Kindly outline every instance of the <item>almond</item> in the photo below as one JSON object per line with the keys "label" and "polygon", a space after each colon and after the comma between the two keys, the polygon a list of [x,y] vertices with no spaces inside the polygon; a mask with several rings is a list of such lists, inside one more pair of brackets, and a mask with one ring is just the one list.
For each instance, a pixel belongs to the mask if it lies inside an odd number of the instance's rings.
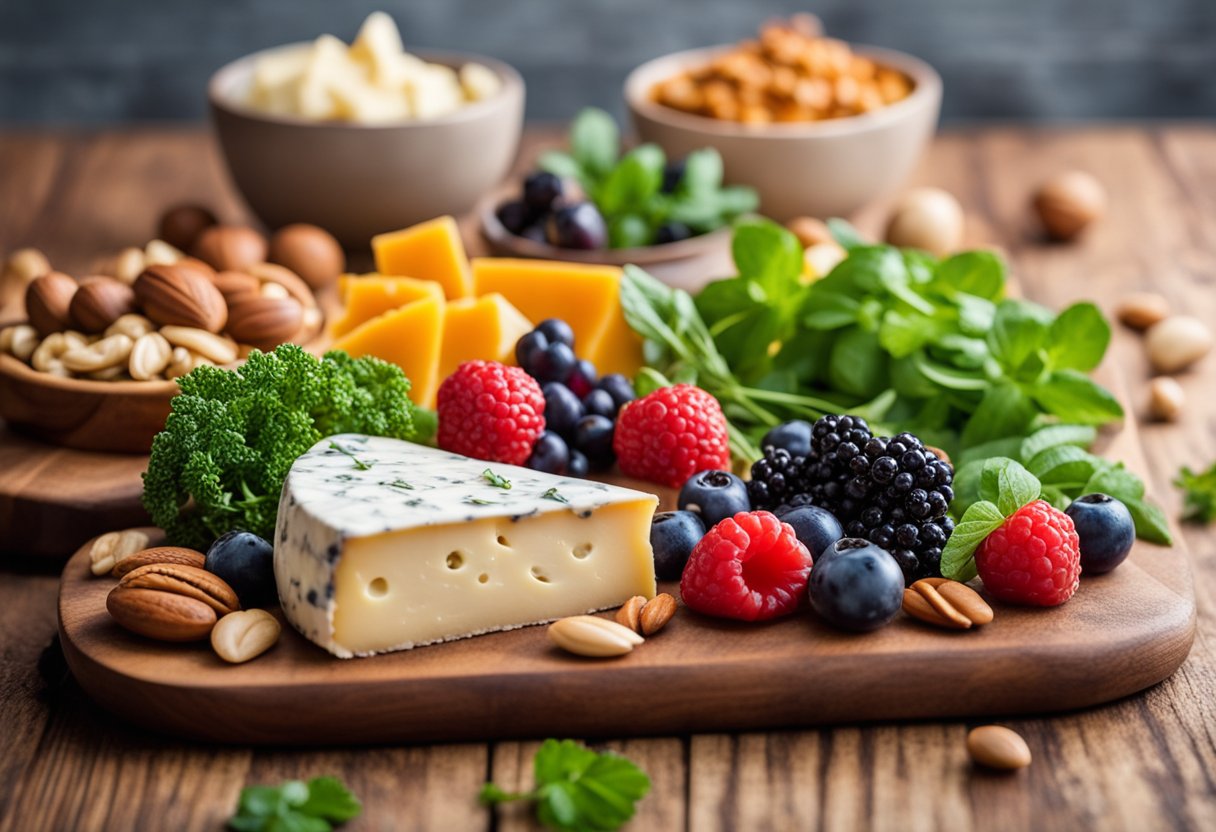
{"label": "almond", "polygon": [[969,754],[976,763],[999,770],[1013,770],[1031,765],[1032,757],[1031,752],[1025,741],[1020,735],[1008,728],[996,725],[986,725],[975,728],[967,736],[967,747]]}
{"label": "almond", "polygon": [[626,654],[645,640],[639,634],[613,621],[589,615],[580,615],[562,619],[551,624],[548,629],[549,638],[559,647],[573,654],[590,657],[612,657]]}
{"label": "almond", "polygon": [[303,310],[299,302],[292,297],[274,298],[254,295],[239,297],[230,304],[227,332],[237,342],[268,350],[288,341],[300,330],[303,319]]}
{"label": "almond", "polygon": [[108,594],[106,604],[107,610],[117,623],[128,630],[153,639],[174,642],[196,641],[207,637],[218,619],[216,612],[209,604],[195,598],[154,589],[124,587],[121,583]]}
{"label": "almond", "polygon": [[52,271],[34,279],[27,286],[25,298],[26,313],[30,323],[43,337],[68,329],[71,321],[70,310],[71,300],[78,287],[77,281],[65,274]]}
{"label": "almond", "polygon": [[641,611],[639,621],[642,635],[650,636],[662,629],[673,617],[677,609],[677,603],[672,595],[665,593],[661,593],[646,603]]}
{"label": "almond", "polygon": [[[110,572],[113,577],[121,578],[140,567],[156,564],[174,564],[194,567],[200,569],[204,567],[205,555],[195,550],[177,546],[161,546],[141,549],[116,561]],[[146,544],[147,539],[146,534],[144,538]]]}
{"label": "almond", "polygon": [[246,295],[258,295],[260,281],[256,277],[242,272],[228,271],[221,271],[214,276],[213,282],[230,305],[239,297]]}
{"label": "almond", "polygon": [[1063,241],[1071,240],[1105,212],[1106,196],[1104,188],[1096,178],[1086,172],[1074,170],[1057,175],[1042,185],[1033,197],[1033,205],[1045,230],[1050,237]]}
{"label": "almond", "polygon": [[249,661],[270,649],[277,641],[281,632],[281,625],[273,615],[263,609],[252,609],[230,613],[220,619],[210,633],[211,645],[220,658],[230,663],[241,663]]}
{"label": "almond", "polygon": [[1204,322],[1192,316],[1176,315],[1158,322],[1149,329],[1145,338],[1146,353],[1155,370],[1160,373],[1174,373],[1185,369],[1202,358],[1212,349],[1214,341],[1212,333]]}
{"label": "almond", "polygon": [[640,632],[640,614],[647,601],[646,597],[638,595],[631,598],[618,610],[615,616],[616,622],[635,632]]}
{"label": "almond", "polygon": [[1116,315],[1121,322],[1134,329],[1146,330],[1170,315],[1170,306],[1168,300],[1160,294],[1152,292],[1132,292],[1123,297],[1116,309]]}
{"label": "almond", "polygon": [[268,242],[258,231],[245,226],[213,225],[201,231],[191,247],[191,253],[217,270],[247,271],[250,266],[266,261],[268,250]]}
{"label": "almond", "polygon": [[87,333],[102,332],[122,316],[136,311],[135,295],[131,287],[115,278],[102,276],[93,276],[82,279],[69,305],[70,318],[77,329]]}
{"label": "almond", "polygon": [[915,582],[904,590],[903,610],[909,615],[929,624],[950,629],[964,630],[990,623],[994,617],[992,609],[979,594],[964,584],[943,578],[926,578]]}
{"label": "almond", "polygon": [[161,325],[177,325],[205,330],[213,333],[222,330],[227,321],[227,307],[224,297],[212,282],[192,268],[175,265],[160,265],[147,268],[134,283],[135,296],[148,318]]}

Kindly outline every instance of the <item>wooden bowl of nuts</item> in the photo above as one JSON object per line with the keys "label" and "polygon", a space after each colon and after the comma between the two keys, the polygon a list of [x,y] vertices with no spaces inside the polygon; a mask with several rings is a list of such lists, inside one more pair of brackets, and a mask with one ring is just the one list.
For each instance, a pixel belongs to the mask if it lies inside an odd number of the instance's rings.
{"label": "wooden bowl of nuts", "polygon": [[[252,228],[207,223],[175,227],[171,211],[160,229],[197,258],[158,238],[144,250],[132,249],[95,267],[104,272],[77,279],[54,270],[34,276],[9,268],[4,278],[12,294],[12,281],[26,281],[23,293],[25,318],[0,327],[0,417],[12,427],[57,445],[86,450],[146,454],[170,411],[170,399],[179,391],[175,380],[202,365],[233,366],[253,348],[266,350],[288,342],[319,348],[324,315],[308,282],[286,266],[265,261],[277,249],[278,260],[290,262],[304,253],[298,267],[320,285],[335,279],[345,264],[335,240],[327,250],[322,230],[300,225],[281,230],[270,242]],[[318,254],[335,251],[340,255],[326,264]]]}
{"label": "wooden bowl of nuts", "polygon": [[756,41],[678,52],[649,61],[634,70],[625,81],[624,95],[640,139],[660,145],[671,158],[711,145],[719,151],[732,181],[757,188],[765,214],[783,222],[802,215],[821,217],[848,216],[875,199],[896,189],[908,177],[935,129],[942,93],[941,77],[925,62],[903,53],[866,46],[853,46],[822,36],[814,19],[800,16],[789,22],[765,25]]}

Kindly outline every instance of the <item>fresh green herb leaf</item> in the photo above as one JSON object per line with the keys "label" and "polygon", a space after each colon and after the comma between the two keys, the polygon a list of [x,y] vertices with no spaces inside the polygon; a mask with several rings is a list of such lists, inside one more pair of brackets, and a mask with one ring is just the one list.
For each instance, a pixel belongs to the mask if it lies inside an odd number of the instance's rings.
{"label": "fresh green herb leaf", "polygon": [[513,487],[511,481],[487,468],[482,473],[482,477],[491,485],[505,490],[509,490]]}
{"label": "fresh green herb leaf", "polygon": [[1033,388],[1031,395],[1046,411],[1066,421],[1087,425],[1099,425],[1122,419],[1123,409],[1115,397],[1087,376],[1077,371],[1065,369],[1052,372],[1048,378]]}
{"label": "fresh green herb leaf", "polygon": [[962,582],[970,581],[977,575],[974,559],[974,553],[984,539],[1004,523],[1005,517],[994,503],[986,501],[980,501],[971,505],[966,511],[951,535],[942,553],[941,570],[944,577]]}
{"label": "fresh green herb leaf", "polygon": [[686,156],[684,173],[678,185],[680,193],[692,196],[711,195],[718,191],[722,185],[724,170],[722,158],[715,148],[704,148],[691,152]]}
{"label": "fresh green herb leaf", "polygon": [[999,300],[1003,296],[1006,280],[1005,266],[1001,259],[991,251],[977,250],[957,254],[942,261],[936,270],[935,279],[936,285],[944,291],[962,293],[989,301]]}
{"label": "fresh green herb leaf", "polygon": [[403,490],[414,490],[415,487],[410,483],[402,479],[394,479],[396,480],[381,483],[382,485]]}
{"label": "fresh green herb leaf", "polygon": [[1044,343],[1052,317],[1050,312],[1034,304],[1018,300],[1005,300],[998,305],[991,330],[988,335],[988,343],[993,355],[1008,372],[1016,371]]}
{"label": "fresh green herb leaf", "polygon": [[1132,499],[1124,501],[1133,519],[1138,537],[1153,543],[1166,546],[1172,545],[1173,541],[1168,522],[1163,511],[1157,506],[1142,499]]}
{"label": "fresh green herb leaf", "polygon": [[870,243],[862,237],[852,224],[845,220],[838,218],[829,218],[826,223],[827,227],[833,238],[841,247],[848,251],[870,245]]}
{"label": "fresh green herb leaf", "polygon": [[523,800],[535,803],[538,819],[550,829],[574,832],[609,832],[620,828],[633,817],[637,803],[648,793],[651,784],[647,775],[627,759],[611,752],[598,753],[574,741],[549,739],[544,742],[534,758],[534,776],[536,787],[530,792],[510,793],[489,782],[479,792],[478,801],[488,806],[511,801]]}
{"label": "fresh green herb leaf", "polygon": [[1184,501],[1183,518],[1189,521],[1209,523],[1216,519],[1216,462],[1205,471],[1197,473],[1188,467],[1182,467],[1174,484],[1184,492]]}
{"label": "fresh green herb leaf", "polygon": [[1090,371],[1097,367],[1106,351],[1111,335],[1110,326],[1098,308],[1091,303],[1078,303],[1063,310],[1050,326],[1047,342],[1048,362],[1052,368]]}
{"label": "fresh green herb leaf", "polygon": [[570,131],[570,144],[572,156],[579,166],[597,177],[605,175],[615,165],[619,152],[620,144],[619,133],[616,123],[610,115],[604,111],[596,108],[585,108],[576,116]]}
{"label": "fresh green herb leaf", "polygon": [[656,145],[646,144],[637,147],[628,152],[603,180],[596,192],[596,205],[606,217],[637,211],[639,207],[647,204],[661,189],[665,159],[662,151]]}
{"label": "fresh green herb leaf", "polygon": [[495,504],[495,501],[488,500],[474,497],[466,497],[465,503],[469,504],[482,506]]}
{"label": "fresh green herb leaf", "polygon": [[1014,456],[1023,461],[1030,460],[1043,451],[1061,445],[1072,445],[1087,448],[1096,440],[1097,432],[1092,426],[1080,425],[1053,425],[1037,430],[1022,441],[1019,451],[1011,454],[1002,454],[1008,456]]}
{"label": "fresh green herb leaf", "polygon": [[562,503],[569,503],[569,500],[560,493],[557,487],[551,487],[542,494],[542,498],[551,500]]}
{"label": "fresh green herb leaf", "polygon": [[987,388],[974,412],[963,429],[962,440],[968,446],[984,443],[1003,438],[1024,436],[1030,424],[1038,412],[1034,404],[1018,385],[1008,381],[1001,381]]}
{"label": "fresh green herb leaf", "polygon": [[306,783],[296,780],[289,780],[277,787],[254,786],[243,789],[239,798],[237,813],[228,820],[228,827],[239,832],[330,832],[335,824],[341,824],[358,816],[363,811],[359,800],[334,777],[318,777]]}
{"label": "fresh green herb leaf", "polygon": [[781,289],[797,283],[803,267],[803,252],[797,238],[784,227],[767,220],[740,223],[734,230],[731,249],[734,262],[740,276],[769,289]]}
{"label": "fresh green herb leaf", "polygon": [[1042,488],[1040,481],[1016,460],[998,457],[986,460],[983,465],[980,477],[979,496],[981,500],[994,503],[1005,518],[1010,516],[1029,503],[1039,498]]}
{"label": "fresh green herb leaf", "polygon": [[352,451],[334,440],[329,443],[329,449],[338,451],[352,459],[355,469],[363,471],[368,470],[374,465],[374,461],[366,461],[362,460]]}

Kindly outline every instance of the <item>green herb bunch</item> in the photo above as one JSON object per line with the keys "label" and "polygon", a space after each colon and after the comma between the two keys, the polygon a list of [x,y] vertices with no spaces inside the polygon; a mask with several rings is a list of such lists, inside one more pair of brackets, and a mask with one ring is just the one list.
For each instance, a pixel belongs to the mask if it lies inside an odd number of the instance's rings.
{"label": "green herb bunch", "polygon": [[203,550],[217,536],[238,528],[272,539],[283,481],[295,460],[323,437],[344,432],[422,440],[426,431],[424,413],[408,400],[410,385],[398,366],[370,357],[353,359],[341,351],[330,352],[320,360],[294,345],[283,345],[270,353],[252,352],[245,363],[234,371],[204,365],[177,381],[181,392],[173,398],[165,429],[156,436],[144,480],[143,505],[174,544]]}
{"label": "green herb bunch", "polygon": [[1216,462],[1205,471],[1197,472],[1183,466],[1174,484],[1183,490],[1184,494],[1183,518],[1190,521],[1205,523],[1209,523],[1216,519]]}
{"label": "green herb bunch", "polygon": [[723,160],[712,147],[695,151],[686,157],[684,174],[670,194],[662,191],[666,156],[656,144],[642,144],[621,155],[619,131],[610,114],[595,108],[586,108],[576,117],[569,134],[570,152],[550,151],[541,156],[538,166],[558,176],[575,179],[606,220],[610,248],[627,248],[653,244],[658,227],[670,222],[682,222],[698,234],[712,231],[757,208],[758,200],[754,190],[743,186],[723,186]]}

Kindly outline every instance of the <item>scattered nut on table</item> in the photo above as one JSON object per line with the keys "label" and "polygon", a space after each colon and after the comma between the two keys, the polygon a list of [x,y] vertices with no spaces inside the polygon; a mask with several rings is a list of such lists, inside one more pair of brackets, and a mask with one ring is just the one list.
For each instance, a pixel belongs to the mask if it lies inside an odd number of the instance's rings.
{"label": "scattered nut on table", "polygon": [[561,619],[550,625],[548,629],[549,638],[554,644],[571,653],[582,656],[599,658],[620,656],[630,652],[635,646],[644,642],[643,636],[616,622],[590,615],[580,615]]}
{"label": "scattered nut on table", "polygon": [[179,564],[148,564],[127,573],[107,597],[107,609],[118,624],[126,629],[149,638],[172,642],[200,640],[207,637],[219,618],[239,609],[239,602],[235,593],[226,582],[206,570]]}
{"label": "scattered nut on table", "polygon": [[111,573],[118,563],[140,551],[148,548],[149,536],[143,531],[136,529],[128,529],[104,534],[95,539],[89,551],[90,567],[93,574],[98,576]]}
{"label": "scattered nut on table", "polygon": [[967,736],[967,748],[970,755],[975,762],[986,767],[1001,770],[1014,770],[1028,766],[1032,760],[1031,752],[1024,739],[1011,729],[996,725],[985,725],[973,729]]}
{"label": "scattered nut on table", "polygon": [[226,662],[235,664],[249,661],[268,651],[277,641],[281,633],[281,625],[271,613],[261,609],[250,609],[230,613],[219,619],[210,633],[210,642],[217,655]]}
{"label": "scattered nut on table", "polygon": [[1087,227],[1103,215],[1106,207],[1106,194],[1102,184],[1094,177],[1086,172],[1074,170],[1056,175],[1040,186],[1033,199],[1033,206],[1047,234],[1056,240],[1067,241],[1074,239]]}
{"label": "scattered nut on table", "polygon": [[990,623],[994,618],[993,610],[976,591],[962,583],[942,578],[925,578],[915,582],[904,590],[903,609],[905,613],[926,623],[949,629],[964,630]]}
{"label": "scattered nut on table", "polygon": [[1155,370],[1161,373],[1175,373],[1187,368],[1202,358],[1213,348],[1213,336],[1208,327],[1200,320],[1190,316],[1178,315],[1164,319],[1150,328],[1145,337],[1145,344],[1148,357]]}
{"label": "scattered nut on table", "polygon": [[937,256],[944,256],[958,249],[962,242],[964,230],[964,214],[960,204],[954,196],[942,189],[925,187],[911,190],[896,202],[887,226],[886,241],[893,245],[921,249]]}
{"label": "scattered nut on table", "polygon": [[671,621],[677,610],[677,602],[671,594],[661,593],[654,598],[646,602],[639,614],[639,626],[641,634],[648,637],[662,629]]}
{"label": "scattered nut on table", "polygon": [[1168,301],[1162,295],[1151,292],[1134,292],[1126,295],[1121,299],[1116,309],[1116,316],[1124,324],[1134,329],[1145,330],[1169,316],[1170,308]]}
{"label": "scattered nut on table", "polygon": [[1178,419],[1185,405],[1185,392],[1177,380],[1168,376],[1158,376],[1151,380],[1149,386],[1150,397],[1149,404],[1149,412],[1154,419],[1172,422]]}

